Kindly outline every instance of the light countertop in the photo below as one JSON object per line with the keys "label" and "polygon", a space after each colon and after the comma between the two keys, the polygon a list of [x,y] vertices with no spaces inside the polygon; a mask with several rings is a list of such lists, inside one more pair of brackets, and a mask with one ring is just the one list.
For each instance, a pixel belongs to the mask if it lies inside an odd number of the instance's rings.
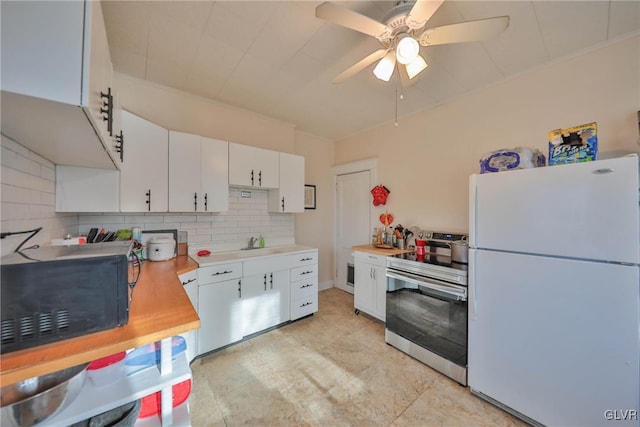
{"label": "light countertop", "polygon": [[351,250],[370,253],[378,255],[385,255],[385,256],[401,254],[414,252],[414,250],[393,248],[389,249],[383,248],[379,248],[371,244],[366,244],[368,245],[363,245],[353,246]]}
{"label": "light countertop", "polygon": [[239,261],[244,261],[249,259],[260,258],[277,255],[293,254],[308,251],[317,250],[317,248],[294,244],[292,245],[278,246],[247,250],[239,250],[219,253],[213,252],[209,255],[200,257],[195,253],[190,253],[189,256],[201,267],[219,263]]}

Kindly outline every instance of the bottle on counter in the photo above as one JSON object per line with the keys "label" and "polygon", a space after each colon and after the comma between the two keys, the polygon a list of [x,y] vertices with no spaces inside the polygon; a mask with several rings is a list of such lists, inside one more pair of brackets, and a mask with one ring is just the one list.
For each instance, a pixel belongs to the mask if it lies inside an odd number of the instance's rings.
{"label": "bottle on counter", "polygon": [[264,248],[265,246],[265,241],[262,235],[260,235],[259,240],[259,246],[260,248]]}

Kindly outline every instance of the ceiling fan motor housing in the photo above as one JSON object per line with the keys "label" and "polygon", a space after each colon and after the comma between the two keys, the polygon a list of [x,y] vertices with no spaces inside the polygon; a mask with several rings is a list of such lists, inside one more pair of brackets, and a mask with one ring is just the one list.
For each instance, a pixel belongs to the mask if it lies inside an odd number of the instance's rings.
{"label": "ceiling fan motor housing", "polygon": [[408,27],[406,23],[407,16],[415,4],[415,1],[399,1],[381,20],[387,27],[391,29],[390,33],[384,35],[379,41],[387,47],[391,47],[395,38],[400,34],[404,33],[416,38],[415,32]]}

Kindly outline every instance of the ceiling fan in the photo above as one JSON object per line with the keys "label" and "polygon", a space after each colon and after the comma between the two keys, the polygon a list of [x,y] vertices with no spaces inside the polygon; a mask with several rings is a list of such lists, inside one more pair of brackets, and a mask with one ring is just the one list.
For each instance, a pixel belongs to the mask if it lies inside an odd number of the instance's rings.
{"label": "ceiling fan", "polygon": [[503,31],[508,27],[509,17],[505,16],[476,20],[429,28],[426,24],[445,0],[418,0],[416,1],[399,1],[384,17],[380,22],[331,2],[324,2],[316,8],[316,17],[374,37],[381,43],[382,48],[372,53],[341,73],[333,79],[332,83],[341,83],[374,63],[378,61],[373,73],[380,80],[389,81],[397,65],[401,81],[405,85],[427,68],[427,63],[420,54],[420,46],[427,46],[476,41],[486,39]]}

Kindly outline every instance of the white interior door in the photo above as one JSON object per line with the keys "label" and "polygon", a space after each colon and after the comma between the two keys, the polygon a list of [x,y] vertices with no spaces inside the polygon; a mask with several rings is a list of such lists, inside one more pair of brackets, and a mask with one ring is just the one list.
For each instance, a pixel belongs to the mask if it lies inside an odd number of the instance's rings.
{"label": "white interior door", "polygon": [[354,264],[352,246],[357,245],[367,244],[371,237],[370,214],[370,170],[340,175],[337,176],[336,197],[336,246],[337,250],[336,257],[337,263],[335,283],[336,287],[353,293],[353,287],[347,284],[347,264]]}

